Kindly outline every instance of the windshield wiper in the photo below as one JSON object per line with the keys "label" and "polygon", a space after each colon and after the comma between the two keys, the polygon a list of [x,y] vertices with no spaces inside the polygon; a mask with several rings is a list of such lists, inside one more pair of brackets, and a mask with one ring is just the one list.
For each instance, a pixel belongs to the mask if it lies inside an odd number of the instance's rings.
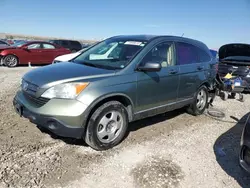
{"label": "windshield wiper", "polygon": [[89,63],[87,62],[83,62],[82,64],[87,66],[98,67],[96,64]]}

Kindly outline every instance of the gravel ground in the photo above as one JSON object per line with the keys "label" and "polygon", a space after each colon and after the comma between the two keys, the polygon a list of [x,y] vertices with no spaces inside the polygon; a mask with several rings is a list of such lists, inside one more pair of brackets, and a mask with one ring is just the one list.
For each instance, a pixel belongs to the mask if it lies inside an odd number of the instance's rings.
{"label": "gravel ground", "polygon": [[188,114],[183,110],[179,110],[132,123],[129,128],[128,135],[121,144],[113,149],[102,152],[95,151],[88,147],[80,140],[60,138],[41,131],[26,119],[18,117],[12,106],[12,100],[16,91],[20,84],[20,79],[23,74],[32,68],[24,67],[10,69],[0,66],[0,144],[0,187],[72,187],[97,188],[101,187],[154,188],[178,187],[182,188],[205,187],[250,187],[250,176],[241,170],[238,164],[238,157],[240,137],[244,121],[249,112],[250,96],[245,95],[246,101],[242,103],[232,98],[225,102],[216,97],[214,107],[223,111],[227,116],[220,120],[214,119],[205,114],[198,117],[194,117]]}

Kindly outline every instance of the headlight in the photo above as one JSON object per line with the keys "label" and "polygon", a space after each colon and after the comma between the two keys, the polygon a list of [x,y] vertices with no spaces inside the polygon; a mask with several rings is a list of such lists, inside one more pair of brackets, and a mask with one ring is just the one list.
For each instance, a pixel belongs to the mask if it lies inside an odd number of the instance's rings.
{"label": "headlight", "polygon": [[52,87],[45,91],[42,95],[42,97],[51,99],[54,98],[58,98],[73,99],[78,96],[78,94],[82,92],[88,85],[90,83],[67,83],[65,84],[60,84]]}

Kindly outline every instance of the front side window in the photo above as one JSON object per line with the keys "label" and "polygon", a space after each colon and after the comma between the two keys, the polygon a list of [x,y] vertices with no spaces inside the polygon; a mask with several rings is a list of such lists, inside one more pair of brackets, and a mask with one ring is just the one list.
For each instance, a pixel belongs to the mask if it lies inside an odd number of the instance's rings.
{"label": "front side window", "polygon": [[39,43],[33,43],[35,44],[28,45],[28,49],[41,49],[41,44]]}
{"label": "front side window", "polygon": [[187,43],[177,42],[176,45],[177,60],[177,64],[180,65],[184,65],[189,64],[198,63],[198,55],[196,51],[195,46],[192,45]]}
{"label": "front side window", "polygon": [[124,68],[130,61],[134,56],[138,52],[145,46],[146,42],[147,41],[133,40],[129,40],[116,38],[114,39],[108,39],[101,42],[91,48],[74,59],[72,60],[76,63],[84,64],[90,66],[99,67],[101,68],[120,69]]}
{"label": "front side window", "polygon": [[175,65],[174,59],[174,55],[173,51],[174,47],[173,43],[169,42],[165,42],[157,45],[151,50],[147,54],[143,59],[141,63],[142,63],[142,65],[148,62],[156,62],[160,63],[162,67],[166,67]]}

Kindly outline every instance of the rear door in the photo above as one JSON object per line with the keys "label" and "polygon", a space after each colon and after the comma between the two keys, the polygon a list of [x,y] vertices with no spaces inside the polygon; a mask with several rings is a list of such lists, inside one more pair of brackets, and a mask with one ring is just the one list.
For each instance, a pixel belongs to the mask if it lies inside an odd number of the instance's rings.
{"label": "rear door", "polygon": [[53,60],[57,57],[59,53],[59,49],[57,49],[54,45],[47,43],[42,43],[42,52],[45,57],[43,58],[44,60],[43,64],[44,63],[52,63]]}
{"label": "rear door", "polygon": [[62,46],[67,49],[71,51],[72,49],[72,48],[69,41],[65,40],[62,40],[61,42],[61,46]]}
{"label": "rear door", "polygon": [[137,105],[136,109],[137,113],[146,112],[153,114],[162,112],[168,110],[174,109],[177,97],[177,93],[179,84],[179,66],[175,65],[174,44],[175,43],[168,41],[162,42],[154,46],[153,49],[149,51],[142,61],[141,64],[148,62],[156,62],[161,63],[162,69],[158,72],[137,72]]}
{"label": "rear door", "polygon": [[197,85],[199,85],[201,81],[200,80],[205,77],[204,76],[204,70],[203,72],[204,66],[200,63],[199,63],[197,51],[195,46],[188,43],[180,42],[176,42],[176,46],[177,64],[180,68],[180,80],[178,92],[178,101],[184,101],[193,98],[195,93],[197,89]]}

